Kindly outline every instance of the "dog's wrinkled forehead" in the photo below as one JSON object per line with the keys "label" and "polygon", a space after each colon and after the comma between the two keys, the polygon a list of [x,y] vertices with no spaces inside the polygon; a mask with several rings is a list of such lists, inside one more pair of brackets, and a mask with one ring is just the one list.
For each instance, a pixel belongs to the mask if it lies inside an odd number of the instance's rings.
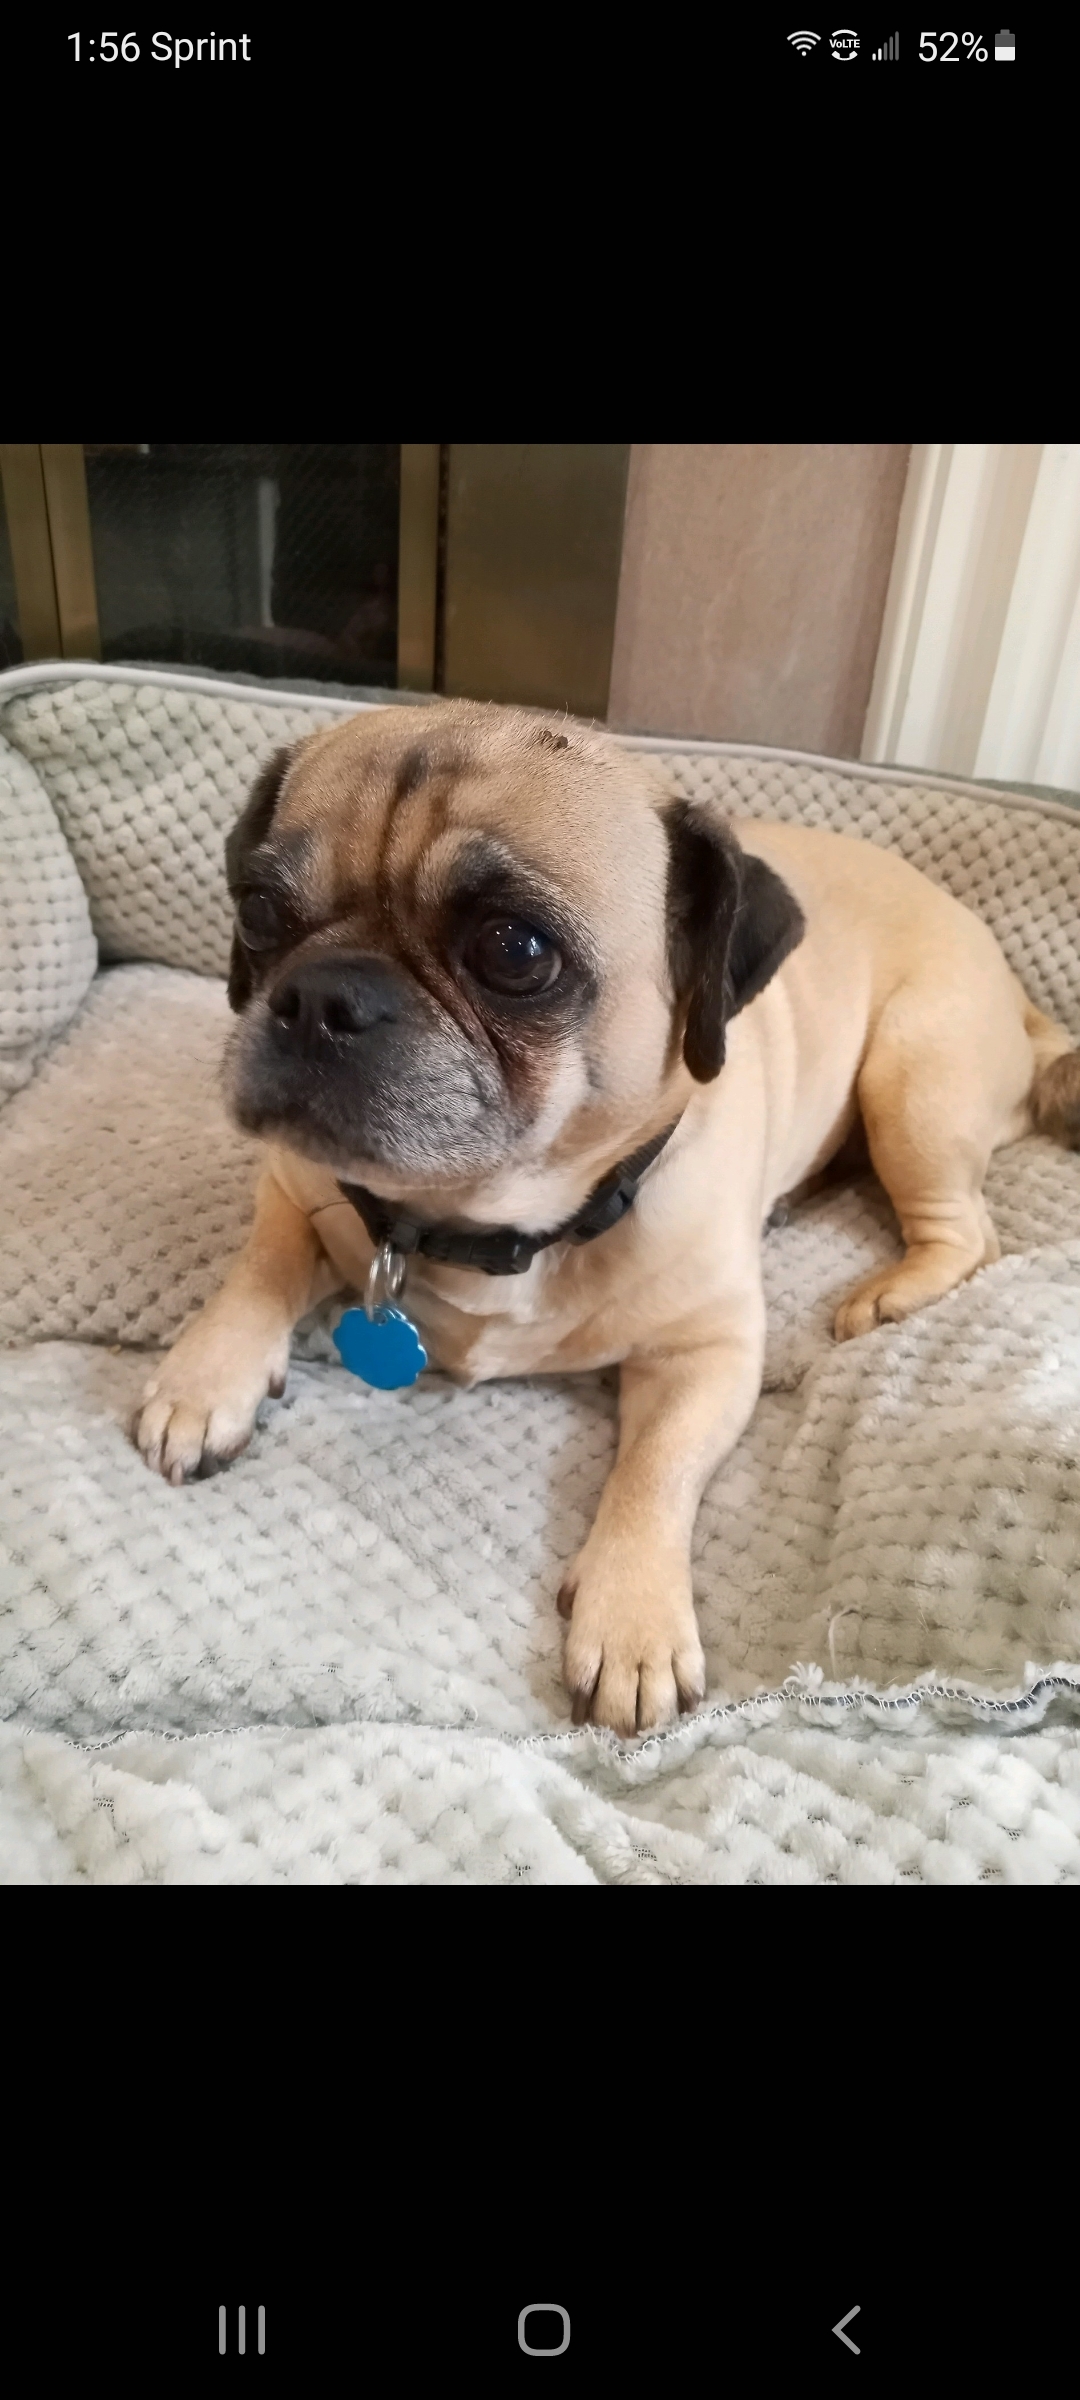
{"label": "dog's wrinkled forehead", "polygon": [[[311,904],[330,909],[355,894],[406,892],[421,906],[436,901],[464,859],[503,854],[602,926],[623,903],[632,919],[661,909],[666,848],[658,818],[618,746],[584,728],[480,703],[456,703],[371,711],[308,738],[292,756],[269,833],[270,844],[287,857]],[[628,848],[628,834],[649,830]]]}

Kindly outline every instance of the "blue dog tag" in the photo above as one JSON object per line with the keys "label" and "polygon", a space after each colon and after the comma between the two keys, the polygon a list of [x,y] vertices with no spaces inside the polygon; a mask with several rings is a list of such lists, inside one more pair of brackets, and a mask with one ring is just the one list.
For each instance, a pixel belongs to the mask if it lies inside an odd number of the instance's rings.
{"label": "blue dog tag", "polygon": [[353,1306],[345,1311],[332,1338],[346,1368],[379,1390],[397,1390],[413,1385],[427,1364],[427,1355],[414,1324],[394,1307],[382,1307],[369,1316],[365,1308]]}

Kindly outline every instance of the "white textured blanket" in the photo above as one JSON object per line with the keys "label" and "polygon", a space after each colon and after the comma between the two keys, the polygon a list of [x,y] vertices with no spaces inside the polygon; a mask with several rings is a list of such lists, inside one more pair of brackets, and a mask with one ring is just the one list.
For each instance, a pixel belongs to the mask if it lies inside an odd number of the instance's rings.
{"label": "white textured blanket", "polygon": [[[0,1272],[0,1568],[1,1872],[24,1880],[832,1881],[1080,1879],[1080,1162],[1035,1139],[997,1157],[987,1191],[1006,1257],[926,1315],[837,1349],[828,1328],[837,1297],[896,1241],[891,1211],[873,1180],[809,1205],[765,1245],[770,1328],[766,1389],[747,1434],[705,1495],[694,1554],[710,1698],[700,1719],[629,1749],[567,1727],[554,1599],[563,1562],[581,1542],[612,1453],[615,1396],[608,1378],[492,1385],[465,1395],[434,1376],[408,1394],[371,1394],[333,1362],[325,1315],[303,1330],[285,1399],[229,1474],[178,1492],[145,1474],[124,1430],[147,1361],[212,1287],[244,1230],[253,1161],[221,1115],[215,1077],[225,1015],[220,983],[182,970],[183,943],[160,895],[149,931],[137,844],[110,885],[101,762],[124,766],[121,822],[139,823],[140,722],[162,691],[88,679],[0,696],[0,723],[57,807],[108,950],[166,962],[108,967],[59,1032],[34,1021],[29,1075],[19,1069],[0,1126],[7,1232]],[[825,765],[693,750],[671,762],[683,789],[726,776],[733,813],[801,814],[891,840],[988,915],[1035,998],[1080,1031],[1080,966],[1070,932],[1080,888],[1080,823],[1065,813]],[[219,757],[222,711],[245,718],[232,743],[245,776],[288,713],[245,697],[208,702]],[[160,781],[144,808],[158,848],[180,805]],[[198,879],[181,824],[171,880]],[[218,814],[227,823],[238,797],[223,778]]]}

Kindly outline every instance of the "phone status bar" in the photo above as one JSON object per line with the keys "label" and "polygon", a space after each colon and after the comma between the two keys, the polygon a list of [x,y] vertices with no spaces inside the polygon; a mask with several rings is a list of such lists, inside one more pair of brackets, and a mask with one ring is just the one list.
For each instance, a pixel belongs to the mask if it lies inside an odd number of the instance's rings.
{"label": "phone status bar", "polygon": [[898,64],[904,61],[930,66],[988,65],[992,63],[1015,63],[1016,47],[1014,31],[1004,27],[992,33],[973,31],[908,32],[881,30],[868,35],[850,27],[817,30],[806,26],[795,28],[785,38],[789,56],[806,64],[813,59],[845,67],[860,64]]}

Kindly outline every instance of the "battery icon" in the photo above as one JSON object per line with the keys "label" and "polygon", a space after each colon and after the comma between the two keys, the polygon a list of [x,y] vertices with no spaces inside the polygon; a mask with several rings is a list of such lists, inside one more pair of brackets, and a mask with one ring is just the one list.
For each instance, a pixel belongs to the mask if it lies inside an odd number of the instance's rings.
{"label": "battery icon", "polygon": [[996,60],[1006,60],[1013,61],[1015,57],[1015,37],[1011,31],[1004,29],[996,33],[994,53]]}

